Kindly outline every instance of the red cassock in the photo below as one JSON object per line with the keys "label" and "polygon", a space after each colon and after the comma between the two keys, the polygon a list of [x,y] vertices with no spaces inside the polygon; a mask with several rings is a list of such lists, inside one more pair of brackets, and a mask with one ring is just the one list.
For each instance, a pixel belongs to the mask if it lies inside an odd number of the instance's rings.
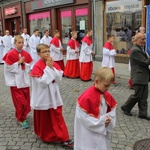
{"label": "red cassock", "polygon": [[[104,46],[106,48],[110,50],[113,50],[114,48],[114,47],[111,43],[107,41]],[[114,75],[115,77],[115,71],[114,67],[110,69],[112,70],[112,72]],[[115,82],[114,81],[114,83],[115,83]]]}
{"label": "red cassock", "polygon": [[92,80],[91,79],[91,77],[93,69],[93,62],[92,61],[90,62],[81,62],[80,76],[81,80],[86,81]]}
{"label": "red cassock", "polygon": [[[89,62],[81,62],[80,75],[81,80],[86,81],[92,80],[91,79],[91,77],[93,69],[93,62],[91,61]],[[90,46],[93,42],[91,38],[87,36],[85,36],[82,40],[82,42],[87,43],[88,46]]]}
{"label": "red cassock", "polygon": [[78,98],[78,104],[81,109],[91,116],[95,118],[99,118],[100,114],[100,106],[102,98],[102,93],[104,97],[107,105],[108,106],[107,109],[107,113],[111,111],[112,109],[116,107],[117,103],[113,97],[107,92],[101,93],[103,92],[100,92],[94,85],[90,87]]}
{"label": "red cassock", "polygon": [[[24,88],[10,87],[11,94],[12,98],[16,111],[16,117],[19,122],[23,122],[26,118],[28,113],[31,111],[30,104],[30,91],[29,87]],[[20,52],[19,52],[15,49],[14,49],[4,55],[3,59],[7,65],[11,65],[14,64],[14,63],[19,61],[19,56],[20,54],[23,58],[23,56],[25,57],[25,61],[26,63],[30,63],[32,62],[32,58],[31,58],[30,54],[23,50]],[[22,70],[26,69],[25,68],[25,65],[22,64]]]}
{"label": "red cassock", "polygon": [[[68,140],[69,139],[69,135],[68,130],[65,123],[62,113],[62,106],[60,106],[55,109],[51,108],[47,110],[34,110],[34,133],[38,135],[40,139],[46,142],[64,142]],[[30,74],[30,76],[35,77],[40,77],[43,75],[46,64],[40,59],[35,65],[32,70]],[[60,68],[57,63],[54,62],[52,66],[59,70],[60,70]]]}
{"label": "red cassock", "polygon": [[[55,47],[59,48],[60,44],[59,46],[60,39],[56,37],[55,37],[51,40],[50,44],[51,44],[55,45]],[[65,68],[64,64],[64,61],[62,60],[58,60],[60,61],[55,61],[60,67],[63,72]]]}
{"label": "red cassock", "polygon": [[[78,78],[80,75],[80,65],[78,57],[77,59],[75,59],[67,60],[66,67],[65,68],[64,75],[71,78]],[[68,45],[72,50],[76,50],[76,48],[80,46],[78,42],[75,40],[71,39],[68,43]]]}

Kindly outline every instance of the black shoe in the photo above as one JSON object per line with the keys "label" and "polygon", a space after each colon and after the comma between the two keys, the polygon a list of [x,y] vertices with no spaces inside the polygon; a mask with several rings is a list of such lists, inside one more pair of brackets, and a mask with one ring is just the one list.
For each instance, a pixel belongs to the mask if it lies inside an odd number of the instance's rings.
{"label": "black shoe", "polygon": [[130,116],[132,116],[132,113],[128,112],[130,111],[125,110],[123,106],[121,106],[121,110],[123,111],[125,115]]}
{"label": "black shoe", "polygon": [[141,119],[145,119],[149,121],[150,121],[150,116],[146,115],[147,116],[137,116]]}

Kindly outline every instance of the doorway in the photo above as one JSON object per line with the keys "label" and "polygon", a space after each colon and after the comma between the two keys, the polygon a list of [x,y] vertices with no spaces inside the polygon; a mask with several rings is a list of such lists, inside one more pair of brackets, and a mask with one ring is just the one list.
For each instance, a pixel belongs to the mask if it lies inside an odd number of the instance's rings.
{"label": "doorway", "polygon": [[80,44],[82,39],[86,33],[86,29],[87,30],[89,25],[88,20],[88,7],[84,6],[82,7],[76,7],[64,9],[60,9],[60,19],[58,20],[62,21],[60,23],[59,29],[61,33],[61,37],[62,43],[63,48],[66,49],[68,41],[70,40],[71,36],[71,31],[76,30],[78,34],[77,40]]}
{"label": "doorway", "polygon": [[20,17],[15,18],[7,19],[5,21],[5,26],[6,24],[5,31],[6,29],[10,31],[10,35],[14,36],[14,33],[17,32],[19,34],[21,34],[21,31],[22,27]]}

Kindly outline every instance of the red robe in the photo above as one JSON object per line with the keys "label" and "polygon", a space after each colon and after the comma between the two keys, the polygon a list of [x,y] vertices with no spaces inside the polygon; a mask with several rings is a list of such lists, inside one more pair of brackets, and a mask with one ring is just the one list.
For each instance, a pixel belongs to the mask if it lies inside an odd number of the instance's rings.
{"label": "red robe", "polygon": [[[87,81],[91,80],[91,76],[93,69],[93,62],[92,61],[90,62],[81,62],[80,76],[81,80],[86,81]],[[87,44],[89,47],[93,42],[91,38],[87,36],[84,36],[83,40],[82,38],[82,42],[88,43]]]}
{"label": "red robe", "polygon": [[78,104],[81,109],[91,116],[95,118],[99,118],[100,114],[100,108],[101,110],[100,105],[101,101],[102,97],[101,99],[102,94],[103,94],[108,107],[107,110],[107,112],[109,112],[115,107],[116,107],[117,104],[114,98],[107,92],[101,93],[94,85],[90,87],[78,98]]}
{"label": "red robe", "polygon": [[[26,118],[28,113],[31,111],[30,104],[30,91],[29,87],[24,88],[10,87],[12,99],[16,110],[16,117],[19,122],[23,122]],[[30,63],[32,62],[32,58],[31,58],[30,54],[23,50],[20,52],[19,52],[15,49],[12,50],[7,53],[6,54],[3,58],[3,59],[7,65],[11,65],[15,63],[16,62],[18,62],[20,58],[19,59],[20,55],[25,57],[25,61],[26,63]],[[22,65],[22,70],[26,69],[24,64],[20,64]]]}
{"label": "red robe", "polygon": [[89,47],[93,42],[91,38],[87,36],[84,36],[83,40],[82,38],[82,42],[88,43],[87,44]]}
{"label": "red robe", "polygon": [[[107,41],[104,46],[106,49],[113,50],[114,48],[114,46],[108,41]],[[115,77],[115,69],[113,68],[111,68],[112,72],[114,75]],[[113,84],[116,84],[116,82],[113,82]]]}
{"label": "red robe", "polygon": [[107,41],[104,46],[106,48],[110,50],[113,50],[114,48],[114,46],[108,41]]}
{"label": "red robe", "polygon": [[[76,59],[72,60],[67,60],[65,69],[64,74],[66,77],[74,78],[78,78],[80,75],[80,66],[79,59]],[[68,42],[68,47],[69,45],[72,50],[76,50],[76,47],[79,47],[80,45],[76,40],[72,39]]]}
{"label": "red robe", "polygon": [[[62,106],[60,106],[56,108],[58,109],[53,109],[53,108],[46,110],[34,110],[34,130],[35,134],[37,134],[40,139],[46,142],[64,142],[68,140],[69,138],[68,130],[65,123],[62,113]],[[43,75],[46,65],[44,61],[40,59],[34,66],[30,74],[30,76],[35,77],[40,77]],[[54,62],[52,66],[58,70],[60,70],[59,64],[58,66],[57,63]]]}
{"label": "red robe", "polygon": [[59,43],[60,39],[56,37],[53,37],[53,38],[50,43],[51,44],[55,45],[58,49],[59,45],[60,47]]}
{"label": "red robe", "polygon": [[[56,45],[54,46],[58,48],[59,48],[60,44],[59,46],[60,40],[60,39],[56,37],[55,37],[51,40],[50,44]],[[60,61],[54,61],[60,66],[61,70],[65,71],[64,70],[65,68],[64,64],[64,61],[62,60],[58,60]]]}

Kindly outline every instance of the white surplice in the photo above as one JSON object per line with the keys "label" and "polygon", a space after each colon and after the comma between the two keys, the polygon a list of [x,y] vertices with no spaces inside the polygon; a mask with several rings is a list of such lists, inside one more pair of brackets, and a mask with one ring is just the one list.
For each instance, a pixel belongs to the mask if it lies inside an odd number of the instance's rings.
{"label": "white surplice", "polygon": [[30,37],[29,41],[30,53],[32,57],[33,60],[31,69],[32,69],[35,63],[39,60],[39,56],[38,56],[36,48],[39,43],[40,45],[40,37],[39,36],[35,36],[34,34]]}
{"label": "white surplice", "polygon": [[93,60],[91,52],[92,52],[92,48],[93,44],[90,45],[90,47],[87,43],[83,42],[82,43],[80,53],[79,61],[82,62],[91,62]]}
{"label": "white surplice", "polygon": [[103,56],[102,63],[102,67],[107,67],[114,68],[115,66],[115,57],[117,53],[116,52],[113,48],[113,50],[106,49],[108,48],[103,47]]}
{"label": "white surplice", "polygon": [[76,50],[79,50],[79,46],[78,48],[76,44],[75,46],[75,50],[73,49],[69,46],[67,46],[67,54],[66,59],[69,60],[74,60],[79,59],[79,53],[76,53]]}
{"label": "white surplice", "polygon": [[15,48],[14,39],[16,37],[12,37],[11,41],[12,47],[13,48]]}
{"label": "white surplice", "polygon": [[12,37],[11,35],[7,36],[9,35],[6,35],[2,37],[2,39],[4,47],[4,55],[9,51],[12,49],[12,45],[11,41]]}
{"label": "white surplice", "polygon": [[40,43],[47,44],[49,47],[50,45],[50,43],[52,39],[53,38],[49,36],[47,37],[44,35],[42,39],[41,38]]}
{"label": "white surplice", "polygon": [[40,77],[32,77],[32,89],[31,104],[30,104],[33,109],[38,110],[46,110],[50,108],[58,109],[57,108],[58,106],[62,106],[63,104],[63,102],[60,93],[58,84],[62,79],[63,71],[60,70],[60,71],[54,68],[53,69],[47,66],[46,67],[44,70],[44,74]]}
{"label": "white surplice", "polygon": [[21,65],[18,65],[18,62],[13,63],[15,64],[9,65],[8,65],[4,63],[4,72],[5,82],[7,86],[17,86],[17,88],[22,88],[31,86],[30,85],[30,79],[29,74],[30,68],[30,64],[26,63],[25,64],[25,68],[27,69],[23,70],[22,71]]}
{"label": "white surplice", "polygon": [[[108,113],[107,112],[107,105],[103,96],[102,99],[100,106],[100,116],[99,118],[95,118],[91,116],[85,112],[77,105],[76,110],[74,128],[74,150],[108,150],[110,149],[110,145],[109,134],[115,126],[116,118],[115,120],[116,109],[117,108],[115,108]],[[111,118],[111,122],[110,123],[107,127],[105,126],[106,116],[108,116]]]}
{"label": "white surplice", "polygon": [[27,34],[22,33],[21,35],[24,39],[24,44],[23,49],[26,50],[30,55],[30,49],[29,44],[30,36]]}
{"label": "white surplice", "polygon": [[2,59],[4,55],[4,46],[2,42],[2,36],[0,36],[0,63],[3,63],[3,60]]}
{"label": "white surplice", "polygon": [[62,51],[59,50],[62,48],[63,48],[59,39],[59,47],[54,46],[56,45],[51,44],[50,51],[51,49],[51,56],[54,61],[58,61],[63,60],[63,56]]}

